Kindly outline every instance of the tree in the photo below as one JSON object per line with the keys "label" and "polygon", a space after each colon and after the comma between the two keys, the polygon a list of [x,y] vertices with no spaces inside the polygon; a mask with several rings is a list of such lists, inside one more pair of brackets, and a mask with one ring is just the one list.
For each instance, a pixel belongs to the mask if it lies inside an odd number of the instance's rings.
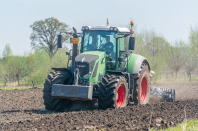
{"label": "tree", "polygon": [[198,27],[193,28],[191,25],[190,29],[190,33],[189,37],[190,45],[193,46],[195,51],[198,51]]}
{"label": "tree", "polygon": [[[57,51],[57,35],[61,32],[65,32],[69,30],[68,25],[67,25],[64,23],[60,22],[55,18],[52,17],[52,18],[45,19],[44,21],[42,20],[34,22],[30,27],[31,27],[33,31],[30,37],[31,41],[32,39],[31,46],[34,49],[44,49],[48,54],[51,58],[52,58]],[[67,40],[68,36],[69,35],[64,35],[63,38],[63,42],[65,42]]]}
{"label": "tree", "polygon": [[158,34],[153,30],[145,30],[138,33],[137,32],[134,34],[136,38],[136,43],[134,52],[143,56],[147,58],[151,67],[151,69],[155,71],[155,75],[152,78],[152,79],[157,80],[158,77],[163,68],[164,68],[165,64],[165,50],[167,46],[169,44],[165,39],[164,37]]}
{"label": "tree", "polygon": [[177,78],[177,74],[178,72],[184,64],[185,60],[184,56],[185,52],[184,53],[185,46],[183,45],[185,45],[183,41],[181,39],[180,41],[176,41],[175,44],[176,45],[171,45],[167,46],[167,58],[166,56],[168,67],[171,68],[174,72],[175,70],[176,76],[176,80]]}
{"label": "tree", "polygon": [[185,58],[185,65],[184,63],[186,71],[188,75],[190,78],[190,83],[191,81],[191,73],[196,67],[198,59],[197,60],[196,54],[193,50],[192,46],[190,46],[186,45],[184,56]]}
{"label": "tree", "polygon": [[5,83],[5,86],[7,81],[5,81],[5,77],[6,79],[5,74],[5,70],[3,64],[2,60],[3,61],[0,57],[0,83],[3,82]]}
{"label": "tree", "polygon": [[[198,58],[198,52],[197,54],[198,50],[198,26],[196,27],[192,27],[191,25],[190,30],[189,38],[190,46],[192,46],[193,50],[192,50],[196,58]],[[197,76],[198,74],[198,67],[196,64],[197,68]]]}
{"label": "tree", "polygon": [[18,83],[18,87],[20,84],[20,80],[22,73],[23,69],[24,71],[25,61],[25,57],[21,56],[13,56],[13,60],[12,58],[10,64],[11,62],[11,73],[13,74],[16,79]]}
{"label": "tree", "polygon": [[4,77],[3,75],[4,79],[6,77],[9,81],[11,81],[9,80],[14,78],[11,73],[11,69],[12,69],[10,62],[11,58],[12,60],[13,54],[9,44],[6,44],[3,50],[3,55],[2,53],[3,58],[2,61],[2,65],[4,69],[3,68],[4,72]]}
{"label": "tree", "polygon": [[12,51],[9,44],[6,44],[6,45],[3,50],[3,58],[5,59],[13,55]]}

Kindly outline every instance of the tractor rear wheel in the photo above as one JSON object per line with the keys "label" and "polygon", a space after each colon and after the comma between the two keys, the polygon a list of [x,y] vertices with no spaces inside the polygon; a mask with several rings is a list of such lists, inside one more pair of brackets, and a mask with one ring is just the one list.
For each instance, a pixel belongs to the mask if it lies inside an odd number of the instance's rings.
{"label": "tractor rear wheel", "polygon": [[121,76],[111,75],[106,74],[102,79],[102,82],[99,83],[99,89],[98,102],[98,106],[99,108],[104,110],[108,108],[119,108],[126,107],[128,103],[128,84],[125,77]]}
{"label": "tractor rear wheel", "polygon": [[143,63],[140,69],[141,69],[139,77],[135,78],[135,87],[134,98],[134,102],[135,104],[139,104],[141,105],[149,103],[150,95],[150,73],[148,67],[148,65],[144,64],[146,63]]}
{"label": "tractor rear wheel", "polygon": [[44,85],[43,93],[43,97],[44,101],[45,109],[53,111],[57,111],[61,112],[64,111],[65,107],[68,107],[68,109],[71,105],[72,101],[64,99],[56,98],[52,97],[51,95],[52,89],[52,85],[55,84],[64,84],[66,85],[70,83],[67,83],[71,80],[72,76],[72,74],[66,71],[58,71],[54,72],[51,72],[46,79]]}

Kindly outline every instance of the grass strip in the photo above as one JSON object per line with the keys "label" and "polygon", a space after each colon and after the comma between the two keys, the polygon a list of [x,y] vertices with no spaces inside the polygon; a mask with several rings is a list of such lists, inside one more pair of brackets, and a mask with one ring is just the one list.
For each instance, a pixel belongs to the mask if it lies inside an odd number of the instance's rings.
{"label": "grass strip", "polygon": [[0,89],[0,91],[3,90],[1,91],[6,90],[19,90],[32,89],[42,89],[44,87],[35,87],[23,88],[15,87],[17,88],[4,88]]}
{"label": "grass strip", "polygon": [[198,131],[198,119],[191,119],[186,122],[184,122],[180,124],[175,127],[170,127],[167,129],[159,129],[161,130],[152,129],[149,131]]}

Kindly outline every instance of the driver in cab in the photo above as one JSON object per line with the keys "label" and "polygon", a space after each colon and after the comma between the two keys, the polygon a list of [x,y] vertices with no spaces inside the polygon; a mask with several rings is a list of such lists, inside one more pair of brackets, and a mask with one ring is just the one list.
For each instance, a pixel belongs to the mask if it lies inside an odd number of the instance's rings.
{"label": "driver in cab", "polygon": [[113,51],[114,47],[112,42],[110,42],[110,36],[107,36],[106,38],[106,42],[103,46],[103,47],[110,55]]}
{"label": "driver in cab", "polygon": [[107,64],[107,69],[113,69],[114,68],[114,64],[110,61],[114,61],[113,60],[112,56],[114,51],[113,52],[114,48],[113,44],[114,43],[110,42],[110,36],[106,36],[106,42],[103,46],[103,50],[104,48],[108,54],[110,54],[111,57],[107,57],[107,61],[109,61]]}

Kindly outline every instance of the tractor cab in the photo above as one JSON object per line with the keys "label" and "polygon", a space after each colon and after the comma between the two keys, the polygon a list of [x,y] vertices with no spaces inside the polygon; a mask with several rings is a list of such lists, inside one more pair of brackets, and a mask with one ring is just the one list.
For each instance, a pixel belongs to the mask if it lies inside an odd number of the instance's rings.
{"label": "tractor cab", "polygon": [[122,70],[121,67],[122,69],[124,65],[118,62],[120,57],[124,58],[123,57],[123,55],[127,55],[126,54],[129,50],[129,46],[130,30],[127,28],[122,28],[110,26],[83,26],[82,28],[83,36],[81,42],[81,46],[80,53],[84,53],[92,51],[103,52],[105,53],[105,60],[104,60],[106,64],[106,70],[110,70],[115,71]]}

